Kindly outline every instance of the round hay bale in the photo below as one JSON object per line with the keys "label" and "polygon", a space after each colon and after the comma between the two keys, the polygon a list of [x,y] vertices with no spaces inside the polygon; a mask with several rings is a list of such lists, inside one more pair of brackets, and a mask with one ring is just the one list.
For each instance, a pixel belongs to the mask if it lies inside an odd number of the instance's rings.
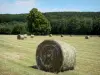
{"label": "round hay bale", "polygon": [[85,36],[85,39],[89,39],[89,36]]}
{"label": "round hay bale", "polygon": [[44,40],[43,42],[38,45],[36,53],[36,60],[38,68],[45,71],[54,72],[59,73],[57,72],[68,70],[74,69],[75,64],[76,60],[76,55],[75,48],[64,42],[53,40]]}
{"label": "round hay bale", "polygon": [[69,36],[72,37],[72,35]]}
{"label": "round hay bale", "polygon": [[24,38],[27,38],[27,34],[24,34]]}
{"label": "round hay bale", "polygon": [[17,37],[18,40],[24,40],[24,35],[18,34]]}
{"label": "round hay bale", "polygon": [[34,38],[34,35],[29,36],[32,38]]}
{"label": "round hay bale", "polygon": [[20,38],[20,34],[18,34],[17,37],[18,41]]}
{"label": "round hay bale", "polygon": [[49,37],[52,37],[52,34],[49,34]]}
{"label": "round hay bale", "polygon": [[62,35],[61,33],[61,37],[65,37]]}

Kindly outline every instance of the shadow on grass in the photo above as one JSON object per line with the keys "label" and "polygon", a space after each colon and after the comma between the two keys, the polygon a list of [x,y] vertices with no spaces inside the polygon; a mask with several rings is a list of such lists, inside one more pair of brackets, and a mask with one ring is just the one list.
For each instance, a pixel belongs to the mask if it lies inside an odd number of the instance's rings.
{"label": "shadow on grass", "polygon": [[51,72],[47,70],[38,69],[37,65],[32,65],[34,66],[29,66],[29,67],[40,70],[46,72],[54,73],[56,72]]}
{"label": "shadow on grass", "polygon": [[28,66],[35,69],[38,69],[37,65],[32,65],[34,66]]}
{"label": "shadow on grass", "polygon": [[[71,67],[71,68],[63,70],[57,72],[53,72],[46,70],[41,70],[42,71],[54,73],[56,73],[56,74],[60,72],[66,72],[64,71],[74,70],[74,67]],[[32,65],[34,66],[29,66],[29,67],[40,70],[40,69],[38,69],[37,65]]]}

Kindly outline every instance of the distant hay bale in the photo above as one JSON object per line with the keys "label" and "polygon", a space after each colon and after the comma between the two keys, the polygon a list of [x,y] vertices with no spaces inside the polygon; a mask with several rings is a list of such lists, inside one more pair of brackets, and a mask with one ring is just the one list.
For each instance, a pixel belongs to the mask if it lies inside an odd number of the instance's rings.
{"label": "distant hay bale", "polygon": [[20,34],[18,34],[17,37],[18,41],[20,38]]}
{"label": "distant hay bale", "polygon": [[61,37],[65,37],[62,35],[61,33]]}
{"label": "distant hay bale", "polygon": [[18,34],[17,37],[18,40],[24,40],[24,35]]}
{"label": "distant hay bale", "polygon": [[49,34],[49,37],[52,37],[52,34]]}
{"label": "distant hay bale", "polygon": [[72,37],[72,35],[69,36]]}
{"label": "distant hay bale", "polygon": [[24,38],[27,38],[27,34],[24,34]]}
{"label": "distant hay bale", "polygon": [[85,36],[85,39],[89,39],[89,36]]}
{"label": "distant hay bale", "polygon": [[34,35],[29,36],[32,38],[34,38]]}
{"label": "distant hay bale", "polygon": [[89,36],[92,37],[92,35]]}
{"label": "distant hay bale", "polygon": [[38,68],[42,70],[52,72],[56,72],[57,73],[61,71],[70,70],[74,69],[74,68],[76,61],[76,55],[75,48],[64,42],[53,40],[44,40],[43,42],[38,45],[36,53],[36,60]]}

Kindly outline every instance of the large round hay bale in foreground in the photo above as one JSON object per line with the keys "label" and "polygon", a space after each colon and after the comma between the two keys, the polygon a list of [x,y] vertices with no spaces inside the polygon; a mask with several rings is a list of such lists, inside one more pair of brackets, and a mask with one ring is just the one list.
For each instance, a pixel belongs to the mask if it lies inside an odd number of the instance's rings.
{"label": "large round hay bale in foreground", "polygon": [[44,40],[43,42],[38,45],[36,53],[36,57],[37,67],[41,70],[52,72],[57,72],[57,73],[61,71],[70,70],[74,69],[75,64],[76,60],[76,57],[75,48],[64,42],[53,40]]}
{"label": "large round hay bale in foreground", "polygon": [[24,40],[24,35],[18,34],[17,37],[18,40]]}

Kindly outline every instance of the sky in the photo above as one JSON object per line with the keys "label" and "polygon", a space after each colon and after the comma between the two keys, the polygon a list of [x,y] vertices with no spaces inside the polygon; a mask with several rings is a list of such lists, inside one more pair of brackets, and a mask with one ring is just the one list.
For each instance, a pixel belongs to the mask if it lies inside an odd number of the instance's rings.
{"label": "sky", "polygon": [[37,8],[39,11],[44,12],[56,12],[71,11],[86,12],[90,11],[91,12],[96,12],[100,11],[100,0],[0,0],[0,14],[16,14],[25,13],[29,13],[29,11],[33,8]]}

